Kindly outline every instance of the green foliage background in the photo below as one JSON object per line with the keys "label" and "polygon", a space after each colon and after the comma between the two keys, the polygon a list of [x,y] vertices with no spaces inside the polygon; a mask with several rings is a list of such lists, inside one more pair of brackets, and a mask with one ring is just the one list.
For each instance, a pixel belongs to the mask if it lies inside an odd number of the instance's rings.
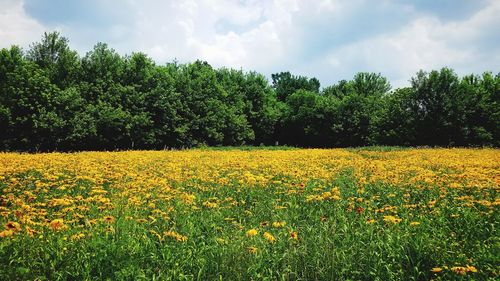
{"label": "green foliage background", "polygon": [[500,74],[488,73],[459,77],[449,68],[427,72],[420,71],[411,80],[411,87],[392,90],[386,78],[374,73],[357,73],[350,82],[344,80],[321,89],[319,80],[284,72],[273,74],[271,83],[260,73],[223,68],[215,69],[206,62],[198,61],[186,64],[170,63],[158,65],[142,52],[122,57],[104,43],[99,43],[83,57],[69,48],[67,39],[55,32],[45,33],[41,41],[34,44],[25,52],[16,46],[0,50],[0,150],[52,151],[183,148],[205,146],[272,145],[276,144],[309,147],[337,147],[373,145],[434,146],[500,146]]}

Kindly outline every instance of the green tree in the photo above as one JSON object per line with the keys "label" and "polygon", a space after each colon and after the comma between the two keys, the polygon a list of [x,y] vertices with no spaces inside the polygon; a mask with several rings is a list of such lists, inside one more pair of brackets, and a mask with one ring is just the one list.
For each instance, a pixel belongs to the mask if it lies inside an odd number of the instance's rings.
{"label": "green tree", "polygon": [[284,122],[283,141],[288,144],[302,146],[320,146],[325,141],[321,139],[322,135],[322,130],[321,126],[325,117],[322,111],[320,105],[322,97],[316,93],[303,90],[298,90],[286,99],[287,109],[285,115]]}
{"label": "green tree", "polygon": [[411,87],[397,89],[392,93],[383,97],[382,104],[382,110],[380,111],[380,115],[375,124],[375,143],[386,145],[406,145],[406,146],[415,144],[417,136],[415,113],[417,109],[415,101],[415,93]]}
{"label": "green tree", "polygon": [[418,134],[416,143],[420,145],[436,145],[443,146],[455,144],[460,141],[460,131],[461,126],[464,122],[462,113],[463,108],[460,93],[460,82],[458,77],[450,68],[444,68],[439,71],[432,71],[428,73],[421,71],[417,73],[416,77],[411,79],[412,88],[415,93],[416,112],[414,112],[416,120],[416,127]]}
{"label": "green tree", "polygon": [[67,38],[63,37],[57,32],[53,32],[49,33],[44,33],[41,42],[39,42],[32,44],[26,55],[27,59],[37,64],[42,69],[46,71],[50,81],[54,84],[63,89],[71,85],[77,81],[80,70],[80,61],[77,52],[70,50]]}
{"label": "green tree", "polygon": [[462,98],[463,108],[464,124],[460,127],[464,140],[464,144],[469,145],[499,145],[500,129],[500,75],[493,76],[491,72],[485,72],[482,76],[470,75],[463,77],[460,83],[460,89]]}
{"label": "green tree", "polygon": [[334,123],[329,126],[331,128],[333,137],[333,143],[338,146],[359,146],[375,144],[377,132],[377,124],[381,116],[383,108],[383,97],[388,94],[390,86],[387,80],[379,74],[371,73],[357,73],[351,81],[342,80],[337,84],[326,88],[323,92],[324,96],[333,99],[328,103],[336,105],[336,109],[332,114],[336,115],[332,120]]}
{"label": "green tree", "polygon": [[[57,133],[57,127],[61,126],[62,120],[58,117],[54,107],[54,99],[57,95],[58,91],[57,87],[50,83],[45,71],[41,70],[37,65],[31,62],[24,60],[19,57],[20,53],[17,48],[11,48],[10,51],[2,50],[1,59],[5,64],[2,68],[2,74],[3,78],[1,84],[2,91],[0,108],[2,108],[5,129],[4,134],[11,137],[4,140],[5,146],[11,149],[32,150],[50,150],[55,148],[54,137]],[[13,63],[13,67],[9,72],[9,67],[8,62]]]}
{"label": "green tree", "polygon": [[293,75],[289,72],[279,72],[271,75],[272,79],[272,85],[275,90],[278,100],[285,101],[288,96],[292,94],[296,91],[300,89],[317,93],[319,93],[320,85],[319,79],[313,78],[309,78],[302,76],[297,76]]}
{"label": "green tree", "polygon": [[8,49],[1,49],[0,52],[0,131],[3,132],[0,136],[0,148],[5,149],[10,148],[8,143],[10,143],[13,136],[12,131],[14,128],[14,120],[12,114],[12,110],[15,105],[17,97],[11,86],[16,84],[21,77],[13,75],[16,68],[24,63],[22,50],[18,46],[13,46]]}

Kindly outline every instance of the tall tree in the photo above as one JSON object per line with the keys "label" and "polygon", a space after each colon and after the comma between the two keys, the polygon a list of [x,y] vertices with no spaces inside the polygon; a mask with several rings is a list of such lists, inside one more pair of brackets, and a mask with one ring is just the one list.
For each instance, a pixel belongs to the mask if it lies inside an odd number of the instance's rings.
{"label": "tall tree", "polygon": [[297,76],[293,75],[289,72],[283,72],[279,73],[272,74],[272,85],[275,90],[278,100],[283,101],[289,96],[298,90],[304,90],[312,92],[319,93],[320,83],[317,78],[308,78],[304,76]]}
{"label": "tall tree", "polygon": [[459,96],[459,80],[457,75],[449,68],[444,68],[439,71],[432,71],[428,73],[421,71],[411,80],[412,87],[415,92],[416,111],[415,114],[417,120],[416,125],[418,135],[417,140],[417,144],[424,145],[434,145],[445,146],[453,143],[458,129],[457,124],[463,124],[462,116],[459,116],[462,101],[458,100]]}
{"label": "tall tree", "polygon": [[67,38],[63,37],[57,32],[44,33],[41,41],[33,44],[32,44],[26,55],[27,59],[37,64],[42,69],[46,71],[51,82],[61,88],[66,88],[75,82],[80,72],[80,61],[77,52],[70,50]]}

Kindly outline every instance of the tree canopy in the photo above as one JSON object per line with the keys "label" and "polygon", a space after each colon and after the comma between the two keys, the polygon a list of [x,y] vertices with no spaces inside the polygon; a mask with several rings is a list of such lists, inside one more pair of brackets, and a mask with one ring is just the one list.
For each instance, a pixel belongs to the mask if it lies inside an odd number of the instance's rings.
{"label": "tree canopy", "polygon": [[377,145],[478,146],[500,146],[500,75],[488,72],[460,77],[450,68],[416,73],[409,87],[392,89],[386,78],[378,73],[359,72],[351,79],[321,88],[318,79],[293,74],[288,71],[271,74],[271,84],[263,74],[225,68],[215,69],[204,60],[183,64],[175,62],[159,65],[145,54],[138,52],[123,57],[104,43],[99,43],[83,57],[69,47],[67,38],[56,32],[43,34],[42,41],[32,44],[26,52],[16,46],[0,50],[0,150],[48,151],[185,148],[199,146],[281,144],[309,147],[335,147]]}

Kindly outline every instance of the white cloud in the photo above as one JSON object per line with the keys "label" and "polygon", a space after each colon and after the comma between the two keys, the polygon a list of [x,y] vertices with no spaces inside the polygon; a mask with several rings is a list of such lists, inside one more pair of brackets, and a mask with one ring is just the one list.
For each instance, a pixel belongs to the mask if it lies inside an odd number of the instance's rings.
{"label": "white cloud", "polygon": [[[207,0],[193,2],[167,3],[154,6],[143,6],[139,2],[137,8],[136,23],[131,27],[135,32],[131,35],[136,37],[132,42],[140,42],[140,49],[162,62],[177,58],[183,61],[191,61],[195,59],[206,60],[216,66],[226,66],[238,68],[265,70],[279,63],[286,54],[287,50],[286,45],[287,36],[291,29],[291,17],[290,13],[297,9],[297,5],[292,1],[277,1],[273,2],[261,1],[253,1],[243,4],[233,1],[220,1]],[[238,32],[230,30],[224,33],[218,32],[215,27],[222,20],[227,23],[246,27],[244,31]]]}
{"label": "white cloud", "polygon": [[[258,71],[267,75],[279,71],[290,71],[295,74],[317,76],[325,87],[341,79],[350,79],[357,71],[371,71],[380,72],[389,78],[395,86],[405,85],[418,69],[428,70],[448,66],[456,69],[458,73],[479,72],[486,70],[498,71],[500,63],[499,34],[494,28],[500,26],[500,1],[490,0],[480,11],[473,11],[460,18],[441,18],[439,14],[421,11],[410,1],[404,1],[328,0],[309,1],[291,0],[249,0],[243,1],[221,0],[147,1],[131,0],[97,1],[93,7],[86,7],[86,21],[83,15],[76,21],[64,22],[64,17],[58,22],[53,19],[45,25],[27,15],[23,8],[22,0],[0,0],[0,48],[16,44],[26,47],[32,42],[38,40],[43,32],[57,29],[70,39],[70,45],[83,55],[98,41],[105,42],[122,54],[143,50],[160,64],[177,58],[181,62],[189,62],[198,59],[206,60],[216,67],[224,66]],[[119,6],[122,12],[110,13],[101,10],[97,15],[109,15],[100,25],[92,24],[93,10],[113,9]]]}
{"label": "white cloud", "polygon": [[[492,2],[491,5],[478,12],[469,19],[444,23],[434,17],[425,17],[417,18],[393,34],[384,34],[354,42],[331,50],[328,56],[328,63],[334,72],[344,75],[346,65],[359,71],[369,71],[380,72],[388,77],[396,87],[408,85],[408,79],[421,69],[426,70],[438,69],[445,66],[453,68],[460,74],[468,74],[472,72],[480,73],[487,70],[498,71],[500,50],[498,46],[500,37],[491,38],[492,34],[496,34],[494,27],[500,26],[500,20],[497,16],[500,12],[500,2]],[[478,40],[492,39],[492,50],[483,50],[488,44],[478,44]]]}
{"label": "white cloud", "polygon": [[12,45],[18,45],[24,47],[28,46],[34,39],[39,37],[46,29],[45,27],[27,15],[23,8],[23,1],[17,0],[0,0],[0,48],[8,48]]}

